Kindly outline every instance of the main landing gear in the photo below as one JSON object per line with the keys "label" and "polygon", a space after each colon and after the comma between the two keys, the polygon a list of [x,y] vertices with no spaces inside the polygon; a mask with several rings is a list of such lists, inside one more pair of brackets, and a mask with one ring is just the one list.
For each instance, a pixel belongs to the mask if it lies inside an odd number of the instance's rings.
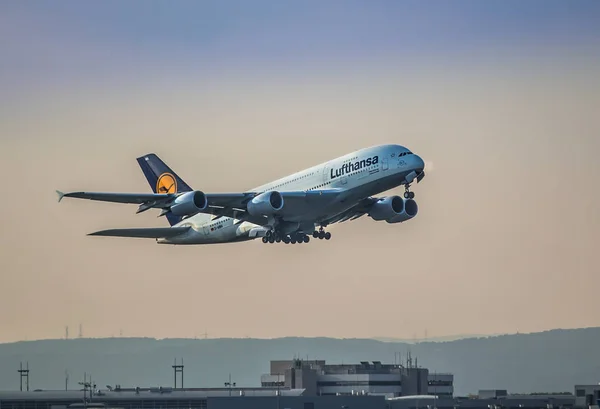
{"label": "main landing gear", "polygon": [[404,198],[407,199],[414,199],[415,195],[415,193],[409,190],[410,188],[410,184],[406,184],[405,187]]}
{"label": "main landing gear", "polygon": [[321,239],[330,240],[331,236],[331,233],[329,232],[325,232],[323,228],[324,227],[320,227],[319,231],[314,231],[313,233],[313,237],[316,239]]}
{"label": "main landing gear", "polygon": [[293,233],[289,235],[281,235],[276,232],[270,231],[265,234],[262,238],[262,242],[266,244],[267,243],[278,243],[283,242],[286,244],[308,243],[310,241],[310,237],[308,235],[301,233]]}
{"label": "main landing gear", "polygon": [[[272,231],[268,231],[265,236],[262,237],[262,242],[266,244],[267,243],[278,243],[282,242],[286,244],[293,244],[308,243],[311,237],[303,233],[293,233],[289,235],[280,235],[279,233]],[[325,232],[322,226],[318,231],[314,231],[312,235],[314,239],[321,239],[330,240],[331,236],[331,232]]]}

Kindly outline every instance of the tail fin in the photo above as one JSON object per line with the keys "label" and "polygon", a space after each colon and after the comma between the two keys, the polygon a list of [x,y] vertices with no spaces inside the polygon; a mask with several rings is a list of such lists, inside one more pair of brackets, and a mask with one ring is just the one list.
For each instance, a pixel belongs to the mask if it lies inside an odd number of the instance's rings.
{"label": "tail fin", "polygon": [[[144,174],[151,188],[154,193],[175,193],[192,191],[191,187],[188,185],[160,159],[157,155],[151,153],[141,156],[136,159]],[[175,225],[183,219],[168,212],[166,216],[171,226]]]}

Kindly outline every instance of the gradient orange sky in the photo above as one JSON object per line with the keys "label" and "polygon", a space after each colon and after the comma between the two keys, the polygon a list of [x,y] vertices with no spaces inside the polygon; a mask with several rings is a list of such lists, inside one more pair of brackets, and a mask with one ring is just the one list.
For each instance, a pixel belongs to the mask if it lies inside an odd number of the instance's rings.
{"label": "gradient orange sky", "polygon": [[[600,85],[600,43],[494,44],[494,48],[440,49],[410,59],[389,47],[360,60],[354,52],[306,57],[305,64],[269,56],[242,65],[223,59],[223,69],[201,69],[201,63],[180,50],[172,54],[143,50],[133,57],[127,45],[82,35],[80,39],[57,21],[73,17],[13,6],[2,31],[16,35],[0,44],[3,54],[23,59],[22,71],[13,57],[0,81],[7,91],[0,95],[0,169],[6,187],[13,187],[0,206],[0,341],[62,337],[67,324],[73,337],[82,322],[85,336],[123,336],[194,337],[208,331],[210,337],[332,336],[339,337],[428,337],[466,333],[498,333],[600,325],[598,310],[600,223],[599,219]],[[383,143],[401,143],[427,160],[427,177],[415,189],[420,214],[408,223],[393,225],[364,218],[331,227],[333,240],[302,245],[263,245],[260,241],[227,245],[177,247],[156,245],[153,240],[86,237],[91,231],[120,227],[166,226],[153,212],[135,215],[136,206],[65,200],[58,205],[54,189],[127,192],[150,191],[134,158],[151,151],[159,155],[193,187],[208,192],[241,191],[360,148]],[[103,67],[87,76],[82,67]],[[43,66],[57,69],[41,79]],[[36,34],[19,37],[24,26]]]}

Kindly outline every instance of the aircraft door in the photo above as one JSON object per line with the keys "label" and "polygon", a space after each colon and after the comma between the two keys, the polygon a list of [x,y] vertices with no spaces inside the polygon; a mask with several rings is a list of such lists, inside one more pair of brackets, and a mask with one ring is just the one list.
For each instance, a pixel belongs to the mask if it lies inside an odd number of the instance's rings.
{"label": "aircraft door", "polygon": [[203,231],[205,235],[208,235],[210,232],[210,227],[208,225],[204,225],[203,227]]}
{"label": "aircraft door", "polygon": [[329,173],[330,174],[331,165],[327,164],[323,167],[323,170],[322,183],[326,183],[329,182],[330,177]]}
{"label": "aircraft door", "polygon": [[388,160],[387,158],[383,158],[381,164],[382,162],[382,170],[384,171],[388,170],[389,166],[388,164]]}

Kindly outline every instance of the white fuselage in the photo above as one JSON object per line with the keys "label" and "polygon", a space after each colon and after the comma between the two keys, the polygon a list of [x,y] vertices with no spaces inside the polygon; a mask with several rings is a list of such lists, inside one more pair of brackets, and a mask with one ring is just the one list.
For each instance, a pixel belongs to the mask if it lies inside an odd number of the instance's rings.
{"label": "white fuselage", "polygon": [[[407,175],[414,175],[414,170],[422,170],[424,166],[423,160],[417,155],[413,154],[405,147],[398,145],[382,145],[363,149],[304,170],[255,188],[250,191],[261,192],[276,190],[280,192],[337,189],[343,190],[345,194],[332,202],[309,207],[287,222],[297,223],[306,232],[312,233],[312,229],[323,221],[340,214],[355,205],[358,201],[413,181],[406,179]],[[158,239],[158,243],[171,244],[196,244],[225,243],[249,240],[262,237],[268,229],[252,223],[228,217],[220,217],[203,214],[198,214],[180,222],[175,226],[191,226],[190,231],[174,239]]]}

